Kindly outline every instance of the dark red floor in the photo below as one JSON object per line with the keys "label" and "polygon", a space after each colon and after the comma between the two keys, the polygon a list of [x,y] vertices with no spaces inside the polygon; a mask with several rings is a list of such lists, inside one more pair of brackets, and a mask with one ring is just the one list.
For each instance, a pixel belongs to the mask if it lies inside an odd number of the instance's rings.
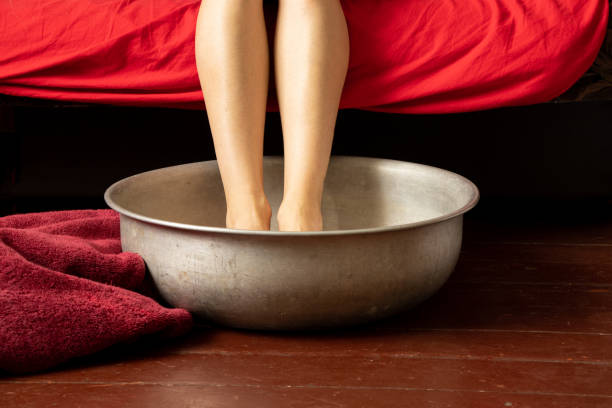
{"label": "dark red floor", "polygon": [[557,221],[539,222],[536,216],[522,223],[519,216],[502,223],[500,216],[465,218],[463,249],[456,270],[445,286],[422,305],[392,318],[366,326],[323,333],[303,334],[253,332],[228,329],[199,324],[189,336],[162,344],[144,340],[131,345],[118,346],[37,375],[0,379],[0,407],[66,406],[101,407],[377,407],[612,407],[612,202],[599,216],[561,217]]}

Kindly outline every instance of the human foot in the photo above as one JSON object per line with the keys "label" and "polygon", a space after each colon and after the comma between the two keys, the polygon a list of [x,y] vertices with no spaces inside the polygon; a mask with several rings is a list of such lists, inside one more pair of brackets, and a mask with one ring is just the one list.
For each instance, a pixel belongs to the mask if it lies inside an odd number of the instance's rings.
{"label": "human foot", "polygon": [[280,206],[277,215],[277,219],[279,231],[322,231],[322,215],[320,206],[312,204],[291,204],[282,202]]}
{"label": "human foot", "polygon": [[269,202],[264,198],[259,199],[251,199],[237,200],[235,204],[230,204],[227,206],[226,219],[226,228],[246,230],[270,230],[270,224],[272,211]]}

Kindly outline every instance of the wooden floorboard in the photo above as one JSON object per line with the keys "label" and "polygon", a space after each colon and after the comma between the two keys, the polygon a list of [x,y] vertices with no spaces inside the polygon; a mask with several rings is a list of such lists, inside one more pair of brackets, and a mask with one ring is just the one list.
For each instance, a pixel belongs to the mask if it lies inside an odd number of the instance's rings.
{"label": "wooden floorboard", "polygon": [[275,386],[255,384],[251,386],[184,384],[165,384],[139,382],[135,384],[112,383],[94,384],[0,384],[0,391],[7,406],[27,408],[36,407],[85,407],[89,408],[126,407],[213,407],[217,408],[234,407],[322,407],[361,407],[365,408],[418,407],[444,408],[451,407],[469,407],[574,408],[578,407],[609,408],[612,401],[608,396],[532,393],[465,391],[452,389],[442,390],[409,388],[399,389],[391,387],[381,388],[356,387],[346,388],[314,386],[298,387],[289,385]]}
{"label": "wooden floorboard", "polygon": [[463,247],[457,267],[446,284],[434,295],[415,308],[370,324],[317,332],[262,332],[225,328],[199,320],[189,336],[163,341],[148,337],[130,345],[118,345],[91,356],[81,357],[39,374],[0,377],[0,407],[70,406],[113,407],[201,406],[206,407],[382,407],[397,406],[430,407],[611,407],[612,399],[612,219],[610,210],[597,219],[574,218],[502,222],[496,218],[466,218]]}
{"label": "wooden floorboard", "polygon": [[[453,273],[446,284],[463,283],[492,283],[512,285],[521,284],[527,284],[549,286],[574,286],[589,289],[600,289],[605,290],[612,287],[612,269],[611,265],[592,263],[594,264],[568,263],[563,264],[546,262],[529,259],[516,258],[508,259],[499,259],[493,262],[485,259],[473,259],[462,255]],[[612,253],[612,248],[607,250]]]}
{"label": "wooden floorboard", "polygon": [[260,334],[255,337],[250,333],[236,330],[201,331],[190,336],[174,350],[167,351],[188,354],[258,354],[305,356],[367,356],[397,358],[466,359],[472,360],[553,362],[612,364],[612,335],[573,333],[523,333],[500,331],[460,330],[431,330],[400,328],[386,330],[379,329],[312,335],[284,334]]}
{"label": "wooden floorboard", "polygon": [[19,383],[43,383],[48,381],[60,383],[132,383],[142,381],[146,383],[183,383],[208,385],[225,384],[248,386],[255,384],[279,386],[287,385],[296,386],[395,388],[482,390],[487,392],[504,391],[518,393],[550,393],[559,394],[611,396],[612,366],[611,362],[571,363],[564,361],[536,361],[512,359],[473,359],[462,356],[455,358],[410,357],[404,358],[400,354],[372,353],[364,356],[348,355],[256,352],[252,354],[242,353],[219,353],[157,354],[141,356],[125,356],[121,361],[107,362],[101,365],[70,369],[20,379]]}
{"label": "wooden floorboard", "polygon": [[[609,225],[612,221],[612,214],[601,214],[594,220],[583,221],[574,218],[549,220],[543,221],[534,220],[507,222],[488,219],[475,219],[466,217],[464,236],[465,241],[472,242],[535,244],[544,243],[549,244],[576,245],[580,246],[587,245],[612,245],[612,229]],[[525,222],[529,223],[529,230],[525,229]]]}

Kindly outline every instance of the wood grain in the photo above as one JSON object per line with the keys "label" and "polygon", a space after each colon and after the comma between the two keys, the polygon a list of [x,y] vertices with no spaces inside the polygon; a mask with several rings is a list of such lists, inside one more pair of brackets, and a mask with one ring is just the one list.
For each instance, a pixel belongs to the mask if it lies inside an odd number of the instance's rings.
{"label": "wood grain", "polygon": [[603,216],[599,221],[545,223],[500,223],[494,219],[466,220],[462,254],[452,277],[437,293],[417,307],[379,321],[361,326],[314,332],[262,332],[223,328],[209,322],[198,321],[193,331],[186,337],[164,341],[146,337],[133,344],[115,346],[94,355],[76,359],[45,372],[25,376],[0,378],[0,407],[74,406],[103,407],[195,406],[200,407],[377,407],[401,406],[428,407],[612,407],[612,228],[612,219]]}
{"label": "wood grain", "polygon": [[225,385],[209,386],[205,385],[151,384],[141,382],[136,384],[0,384],[0,393],[6,406],[28,408],[45,406],[102,408],[113,407],[217,407],[251,407],[255,408],[278,407],[361,407],[365,408],[412,407],[467,407],[538,408],[542,407],[563,408],[589,407],[596,408],[609,408],[611,401],[610,397],[558,394],[524,394],[520,393],[447,390],[396,389],[389,387],[385,389],[320,387],[301,387],[260,385],[249,387]]}

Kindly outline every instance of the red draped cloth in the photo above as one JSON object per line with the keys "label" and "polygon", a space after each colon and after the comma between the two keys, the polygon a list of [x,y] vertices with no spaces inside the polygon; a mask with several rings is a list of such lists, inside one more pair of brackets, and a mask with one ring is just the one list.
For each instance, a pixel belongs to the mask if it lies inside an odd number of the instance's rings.
{"label": "red draped cloth", "polygon": [[[351,44],[349,68],[339,107],[399,113],[448,113],[545,102],[563,93],[585,72],[594,61],[604,38],[608,16],[608,0],[341,0],[348,25]],[[196,19],[201,0],[8,0],[0,2],[0,93],[18,96],[120,105],[205,109],[196,67],[194,47]],[[276,18],[276,5],[266,2],[269,37]],[[279,111],[272,79],[267,110]]]}

